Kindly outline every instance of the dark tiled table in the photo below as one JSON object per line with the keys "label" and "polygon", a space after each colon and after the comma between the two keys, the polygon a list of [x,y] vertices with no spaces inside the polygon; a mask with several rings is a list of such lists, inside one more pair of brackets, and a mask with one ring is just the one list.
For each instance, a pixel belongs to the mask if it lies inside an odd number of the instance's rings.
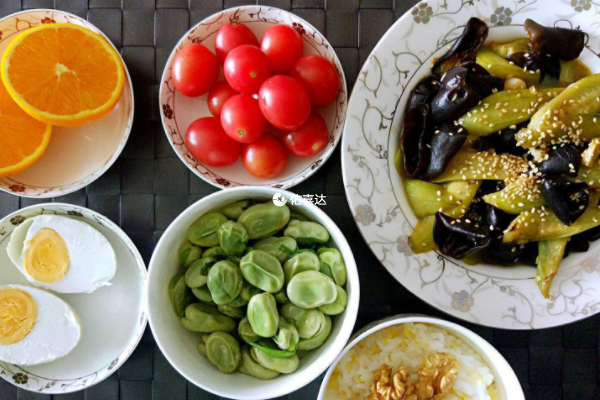
{"label": "dark tiled table", "polygon": [[[189,172],[174,154],[161,127],[158,108],[158,81],[165,62],[174,44],[192,25],[220,9],[256,2],[243,0],[0,0],[0,16],[30,8],[57,8],[87,18],[105,32],[121,51],[131,73],[138,101],[132,135],[122,157],[103,177],[82,191],[54,200],[87,206],[111,218],[127,232],[148,262],[157,240],[173,219],[190,204],[217,190]],[[598,316],[570,326],[537,332],[513,332],[485,328],[457,321],[478,333],[496,346],[514,368],[529,399],[551,400],[600,398],[598,358]],[[279,0],[260,0],[258,3],[291,10],[320,29],[335,48],[344,68],[349,87],[353,86],[360,67],[376,43],[393,22],[415,4],[416,0],[326,0]],[[404,312],[416,312],[445,317],[394,282],[367,247],[358,232],[345,198],[338,150],[314,177],[292,189],[301,194],[327,194],[327,204],[324,208],[345,233],[355,254],[361,278],[361,307],[356,328],[383,317]],[[217,398],[187,382],[171,368],[157,347],[149,328],[135,353],[111,378],[86,391],[62,396],[40,395],[19,390],[0,379],[0,400],[7,400],[68,400],[184,400]],[[0,197],[0,217],[36,202],[2,193]],[[287,400],[314,400],[320,385],[319,379],[303,389],[287,396]]]}

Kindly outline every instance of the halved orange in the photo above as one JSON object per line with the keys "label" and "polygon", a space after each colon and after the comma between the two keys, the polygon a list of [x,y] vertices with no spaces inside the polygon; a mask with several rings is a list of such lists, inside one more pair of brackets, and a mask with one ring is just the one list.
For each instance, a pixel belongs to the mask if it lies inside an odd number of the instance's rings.
{"label": "halved orange", "polygon": [[24,111],[39,121],[58,126],[70,127],[79,126],[96,120],[106,115],[114,108],[122,93],[125,77],[124,70],[119,54],[102,36],[84,27],[66,23],[44,24],[27,30],[17,36],[9,45],[4,53],[0,67],[2,80],[9,94]]}
{"label": "halved orange", "polygon": [[52,126],[39,121],[26,114],[7,92],[3,85],[0,85],[0,177],[11,175],[15,174],[29,167],[42,156],[46,149],[50,140],[52,130]]}

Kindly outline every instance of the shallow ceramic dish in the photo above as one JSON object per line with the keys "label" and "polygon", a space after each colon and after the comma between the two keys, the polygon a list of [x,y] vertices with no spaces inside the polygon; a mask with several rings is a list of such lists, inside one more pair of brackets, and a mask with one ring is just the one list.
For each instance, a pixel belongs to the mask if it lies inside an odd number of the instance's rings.
{"label": "shallow ceramic dish", "polygon": [[405,323],[423,323],[441,328],[458,337],[475,350],[483,359],[494,374],[501,400],[524,400],[525,396],[518,380],[514,372],[508,363],[503,357],[495,348],[482,338],[473,332],[459,325],[440,319],[422,315],[410,314],[404,314],[391,317],[374,322],[365,327],[355,334],[350,342],[330,367],[323,380],[317,400],[326,400],[325,393],[330,378],[338,363],[350,349],[367,337],[376,332],[388,327]]}
{"label": "shallow ceramic dish", "polygon": [[377,45],[363,67],[352,94],[342,147],[343,173],[347,197],[357,224],[367,243],[388,271],[404,286],[429,304],[452,315],[478,324],[507,329],[535,329],[557,326],[577,321],[600,311],[600,261],[598,253],[600,242],[593,242],[589,252],[573,254],[564,260],[552,286],[553,300],[545,300],[534,281],[535,268],[527,267],[501,268],[485,265],[469,266],[459,261],[447,258],[436,252],[414,255],[407,241],[417,220],[406,198],[403,183],[395,170],[393,158],[398,148],[403,114],[409,93],[420,79],[429,74],[432,59],[446,53],[448,45],[462,32],[465,23],[472,17],[484,18],[490,28],[488,40],[507,39],[526,35],[522,25],[528,17],[546,26],[579,27],[590,35],[589,41],[580,58],[596,73],[600,72],[600,60],[594,51],[600,42],[600,26],[594,22],[600,6],[590,3],[583,7],[568,0],[483,0],[475,2],[457,0],[433,1],[419,3],[394,24]]}
{"label": "shallow ceramic dish", "polygon": [[282,375],[274,380],[262,381],[238,372],[229,375],[221,373],[208,359],[197,353],[196,348],[201,335],[185,329],[173,311],[168,293],[168,282],[179,269],[177,258],[177,250],[186,237],[187,228],[198,218],[208,212],[242,199],[255,199],[265,201],[273,199],[275,194],[282,194],[288,201],[293,194],[289,192],[266,187],[241,187],[215,193],[200,200],[183,212],[169,227],[162,236],[154,252],[149,268],[149,278],[147,293],[149,320],[156,342],[169,362],[187,379],[196,385],[216,395],[228,398],[243,400],[262,400],[286,395],[308,384],[320,375],[331,363],[343,349],[351,335],[358,311],[360,290],[357,268],[350,248],[343,234],[331,219],[315,205],[310,204],[292,207],[312,220],[318,222],[328,229],[332,239],[328,245],[339,249],[344,257],[348,275],[346,287],[348,295],[348,304],[345,312],[333,318],[333,327],[330,335],[322,346],[309,352],[301,361],[297,371],[288,375]]}
{"label": "shallow ceramic dish", "polygon": [[[52,137],[45,153],[34,165],[20,173],[6,177],[0,178],[0,190],[25,197],[40,198],[58,197],[78,190],[93,182],[111,167],[121,153],[129,137],[133,121],[134,109],[133,91],[128,70],[122,59],[126,75],[124,89],[120,99],[111,113],[99,120],[83,126],[74,128],[53,127]],[[55,10],[27,10],[6,17],[0,20],[0,54],[2,54],[10,42],[21,32],[41,24],[54,23],[71,23],[83,26],[104,36],[110,44],[109,39],[94,26],[87,21],[69,13]]]}
{"label": "shallow ceramic dish", "polygon": [[[332,47],[318,30],[301,18],[289,12],[276,8],[261,6],[245,6],[225,10],[208,17],[192,28],[178,43],[167,61],[160,85],[160,111],[164,129],[170,143],[178,156],[191,171],[212,185],[222,188],[253,185],[281,188],[289,188],[303,181],[315,173],[331,155],[342,134],[347,108],[347,90],[342,66]],[[329,135],[329,141],[322,151],[310,157],[305,158],[289,157],[287,165],[280,175],[271,179],[262,179],[254,177],[246,171],[240,160],[228,167],[215,167],[204,165],[195,158],[186,147],[184,140],[188,126],[195,120],[202,117],[212,116],[207,107],[207,95],[194,98],[186,97],[175,90],[171,77],[172,64],[177,52],[190,43],[201,43],[214,52],[214,42],[215,34],[221,26],[228,23],[246,24],[259,39],[266,30],[275,24],[286,24],[295,28],[300,34],[304,42],[305,54],[318,54],[330,60],[335,66],[339,75],[340,89],[337,99],[326,107],[317,110],[327,124]]]}
{"label": "shallow ceramic dish", "polygon": [[141,339],[147,324],[146,302],[144,298],[147,275],[145,264],[135,246],[124,232],[106,217],[86,208],[60,203],[47,203],[24,208],[0,220],[0,285],[17,284],[32,286],[13,264],[7,254],[7,245],[14,229],[28,218],[40,215],[60,215],[85,221],[103,234],[114,248],[117,259],[117,273],[111,281],[112,285],[101,288],[90,294],[60,294],[53,292],[72,306],[81,318],[83,335],[79,344],[69,355],[50,363],[33,366],[18,366],[0,361],[0,377],[19,387],[30,391],[51,394],[60,394],[74,392],[88,388],[104,380],[117,370],[130,356]]}

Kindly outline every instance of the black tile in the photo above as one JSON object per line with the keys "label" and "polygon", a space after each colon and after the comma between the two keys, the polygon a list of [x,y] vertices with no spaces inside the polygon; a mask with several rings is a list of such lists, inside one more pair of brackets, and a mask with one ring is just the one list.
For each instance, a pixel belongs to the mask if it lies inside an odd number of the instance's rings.
{"label": "black tile", "polygon": [[598,323],[599,319],[596,317],[591,317],[574,324],[566,325],[563,329],[563,344],[565,348],[594,349],[598,347]]}
{"label": "black tile", "polygon": [[155,70],[155,48],[151,46],[139,46],[133,47],[127,46],[122,48],[121,54],[126,64],[131,76],[134,87],[142,85],[154,84],[156,75]]}
{"label": "black tile", "polygon": [[161,80],[162,78],[167,61],[170,55],[174,48],[156,48],[156,62],[155,71],[156,75],[155,79],[158,83],[162,84]]}
{"label": "black tile", "polygon": [[86,189],[84,188],[72,193],[59,197],[53,198],[53,202],[65,203],[79,206],[86,207],[87,202]]}
{"label": "black tile", "polygon": [[190,15],[188,9],[160,9],[156,11],[155,24],[155,46],[159,48],[172,50],[173,48],[184,34],[189,30]]}
{"label": "black tile", "polygon": [[171,366],[158,347],[154,347],[154,380],[156,381],[167,382],[174,381],[182,377],[172,366]]}
{"label": "black tile", "polygon": [[287,396],[288,400],[298,400],[313,399],[317,399],[319,392],[320,386],[325,374],[318,377],[313,381],[304,387],[295,392],[291,393]]}
{"label": "black tile", "polygon": [[120,220],[120,195],[88,195],[88,208],[89,208],[107,217],[113,222],[119,226]]}
{"label": "black tile", "polygon": [[333,47],[358,47],[358,10],[352,10],[344,9],[342,10],[338,10],[334,13],[330,12],[326,12],[326,37]]}
{"label": "black tile", "polygon": [[51,396],[47,394],[42,394],[34,392],[26,391],[22,389],[18,389],[16,400],[51,400]]}
{"label": "black tile", "polygon": [[187,384],[187,400],[226,400],[224,399],[212,394],[207,392],[202,389],[195,386],[189,382]]}
{"label": "black tile", "polygon": [[19,208],[19,197],[5,192],[0,192],[0,218],[3,218],[11,213],[15,211]]}
{"label": "black tile", "polygon": [[92,387],[84,391],[85,395],[85,400],[119,400],[119,381],[112,379],[107,379]]}
{"label": "black tile", "polygon": [[340,153],[341,143],[340,143],[322,168],[321,168],[326,176],[325,185],[325,193],[327,194],[344,196],[345,193],[342,174],[341,157]]}
{"label": "black tile", "polygon": [[322,9],[295,9],[294,13],[308,22],[316,28],[320,32],[323,34],[325,33],[325,11]]}
{"label": "black tile", "polygon": [[123,194],[121,200],[121,225],[122,229],[128,232],[151,232],[154,228],[154,195],[150,194]]}
{"label": "black tile", "polygon": [[563,400],[570,400],[593,399],[598,399],[600,395],[597,385],[582,385],[565,384],[563,387]]}
{"label": "black tile", "polygon": [[359,6],[359,0],[327,0],[325,4],[328,12],[333,11],[336,13],[340,10],[348,11],[349,10],[358,10]]}
{"label": "black tile", "polygon": [[186,195],[189,194],[190,186],[189,177],[190,171],[179,158],[160,158],[155,160],[155,185],[154,187],[155,193],[162,193],[171,195],[182,194]]}
{"label": "black tile", "polygon": [[531,347],[529,350],[529,383],[532,385],[546,385],[550,382],[554,382],[562,377],[562,370],[564,349],[557,347]]}
{"label": "black tile", "polygon": [[325,195],[325,180],[326,176],[324,168],[320,168],[314,175],[308,178],[308,179],[289,189],[288,190],[301,195]]}
{"label": "black tile", "polygon": [[0,2],[0,17],[3,17],[10,14],[21,10],[21,5],[20,0],[4,0]]}
{"label": "black tile", "polygon": [[359,50],[356,48],[334,48],[342,66],[347,85],[347,92],[349,96],[354,85],[360,69],[359,58]]}
{"label": "black tile", "polygon": [[87,13],[88,9],[88,0],[55,0],[55,8],[64,11],[71,13],[78,16],[82,18],[86,18]]}
{"label": "black tile", "polygon": [[145,230],[144,231],[132,232],[125,232],[130,238],[135,245],[143,259],[147,267],[154,249],[153,235],[151,231]]}
{"label": "black tile", "polygon": [[527,382],[530,374],[530,370],[534,368],[532,360],[532,366],[533,367],[529,368],[529,358],[528,349],[498,349],[501,353],[506,359],[513,369],[519,380],[523,382]]}
{"label": "black tile", "polygon": [[158,104],[159,104],[158,97],[159,85],[144,85],[135,89],[135,96],[137,100],[135,104],[135,112],[137,120],[142,120],[159,121],[160,119]]}
{"label": "black tile", "polygon": [[51,199],[47,199],[29,198],[20,198],[19,200],[20,204],[20,208],[23,208],[28,207],[34,205],[50,202],[52,201]]}
{"label": "black tile", "polygon": [[17,396],[17,387],[11,384],[3,379],[0,378],[0,398],[5,399],[15,399]]}
{"label": "black tile", "polygon": [[187,9],[188,7],[188,0],[156,0],[156,8],[183,8]]}
{"label": "black tile", "polygon": [[108,169],[104,174],[91,184],[87,186],[87,195],[118,195],[120,192],[120,162],[116,162],[113,166]]}
{"label": "black tile", "polygon": [[151,380],[153,376],[153,350],[154,346],[151,345],[139,344],[135,351],[125,363],[120,368],[118,372],[120,380],[132,381],[147,380]]}
{"label": "black tile", "polygon": [[292,0],[292,8],[296,9],[301,8],[324,8],[325,6],[325,0]]}
{"label": "black tile", "polygon": [[90,22],[101,30],[117,48],[121,48],[122,44],[122,13],[120,9],[113,9],[108,8],[104,9],[90,9],[87,16],[89,22]]}
{"label": "black tile", "polygon": [[123,10],[154,10],[155,8],[156,0],[122,0],[122,6]]}
{"label": "black tile", "polygon": [[54,8],[54,1],[52,0],[22,0],[22,8],[25,9],[30,9],[41,8],[50,9]]}
{"label": "black tile", "polygon": [[360,7],[361,9],[366,8],[383,8],[392,9],[393,7],[393,0],[360,0]]}
{"label": "black tile", "polygon": [[290,10],[291,6],[292,0],[259,0],[258,3],[260,5],[264,5],[278,8],[286,10]]}
{"label": "black tile", "polygon": [[152,383],[152,391],[153,399],[162,400],[186,400],[187,396],[187,381],[182,377],[177,378],[169,380],[171,381],[154,380]]}
{"label": "black tile", "polygon": [[495,331],[494,336],[494,344],[496,347],[513,348],[526,348],[529,346],[530,338],[530,331],[512,331],[499,329]]}
{"label": "black tile", "polygon": [[77,392],[66,394],[61,394],[59,398],[58,395],[54,395],[52,400],[84,400],[85,397],[84,392],[80,391],[81,392]]}
{"label": "black tile", "polygon": [[188,196],[159,196],[161,195],[155,197],[156,205],[156,229],[166,229],[171,223],[176,218],[188,207]]}
{"label": "black tile", "polygon": [[193,26],[209,16],[223,9],[223,0],[189,0],[190,2],[189,9],[190,7],[190,25]]}
{"label": "black tile", "polygon": [[152,394],[152,389],[151,382],[147,381],[120,381],[120,400],[131,400],[150,399]]}
{"label": "black tile", "polygon": [[156,138],[156,146],[155,151],[156,157],[177,157],[177,156],[167,137],[166,133],[163,126],[161,124],[160,129],[157,129],[155,134]]}
{"label": "black tile", "polygon": [[363,63],[381,38],[394,22],[393,11],[388,9],[361,9],[359,15],[359,55],[360,63]]}
{"label": "black tile", "polygon": [[395,19],[397,19],[403,15],[411,9],[417,2],[402,0],[394,0],[394,13]]}
{"label": "black tile", "polygon": [[149,159],[153,159],[155,155],[155,147],[156,133],[163,130],[161,122],[139,120],[135,119],[133,125],[132,130],[126,146],[121,157],[131,159],[137,159],[142,158]]}
{"label": "black tile", "polygon": [[563,328],[561,327],[556,328],[540,330],[532,332],[530,340],[530,346],[553,347],[558,347],[562,346],[563,340]]}
{"label": "black tile", "polygon": [[534,386],[531,390],[531,400],[562,400],[562,386]]}
{"label": "black tile", "polygon": [[122,193],[146,193],[151,194],[154,190],[154,178],[155,174],[154,167],[154,160],[150,159],[125,159],[121,161],[121,183]]}
{"label": "black tile", "polygon": [[224,0],[223,3],[223,7],[224,9],[241,6],[248,5],[254,5],[256,4],[256,0]]}
{"label": "black tile", "polygon": [[[141,340],[142,345],[143,344],[155,344],[155,340],[152,333],[150,326],[148,325],[145,330]],[[152,365],[154,363],[153,359],[152,361]]]}
{"label": "black tile", "polygon": [[121,9],[121,0],[89,0],[89,8],[110,8]]}
{"label": "black tile", "polygon": [[579,349],[564,349],[563,380],[564,383],[584,385],[587,384],[594,384],[597,380],[597,350]]}
{"label": "black tile", "polygon": [[153,236],[153,241],[155,247],[158,243],[163,234],[164,234],[164,230],[155,230]]}
{"label": "black tile", "polygon": [[154,9],[143,9],[136,8],[123,10],[123,46],[154,46]]}

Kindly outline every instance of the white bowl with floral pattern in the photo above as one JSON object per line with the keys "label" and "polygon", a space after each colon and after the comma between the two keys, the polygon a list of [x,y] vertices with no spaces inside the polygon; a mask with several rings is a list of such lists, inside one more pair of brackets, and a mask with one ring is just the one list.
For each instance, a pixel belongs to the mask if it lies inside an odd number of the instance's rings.
{"label": "white bowl with floral pattern", "polygon": [[597,53],[600,48],[600,25],[595,22],[600,12],[600,5],[590,2],[577,2],[569,0],[429,0],[417,4],[394,24],[379,42],[363,66],[350,99],[342,146],[343,173],[347,197],[356,222],[367,243],[386,269],[406,288],[431,305],[453,316],[475,323],[497,328],[526,330],[553,327],[577,321],[600,311],[600,243],[592,242],[589,252],[572,254],[564,260],[552,286],[552,301],[543,297],[534,281],[535,269],[528,267],[501,268],[487,265],[470,266],[436,252],[414,255],[406,242],[417,220],[406,198],[403,182],[396,172],[393,158],[398,148],[403,114],[410,91],[422,77],[429,75],[432,59],[445,53],[471,16],[484,19],[490,27],[488,40],[507,39],[526,35],[522,25],[527,17],[547,26],[578,28],[589,34],[589,41],[580,58],[596,73],[600,72],[600,60]]}
{"label": "white bowl with floral pattern", "polygon": [[[96,180],[110,168],[119,156],[127,143],[133,122],[134,108],[133,88],[127,67],[121,57],[126,74],[123,92],[115,107],[107,116],[88,124],[73,128],[53,127],[51,140],[43,156],[29,168],[17,174],[0,178],[0,190],[24,197],[39,198],[51,198],[65,195],[81,189]],[[71,23],[85,27],[103,36],[110,44],[110,41],[100,30],[84,19],[63,11],[39,9],[22,11],[0,19],[0,54],[2,54],[11,41],[21,32],[41,24],[54,23]]]}
{"label": "white bowl with floral pattern", "polygon": [[[231,8],[215,14],[202,21],[185,34],[175,47],[168,60],[160,84],[160,109],[163,126],[169,142],[180,159],[192,172],[209,183],[220,188],[240,186],[267,186],[284,189],[298,184],[314,174],[331,155],[342,135],[347,106],[347,89],[342,66],[332,47],[319,31],[303,19],[287,11],[267,6],[246,6],[235,8]],[[336,100],[327,106],[316,110],[324,119],[328,127],[329,141],[321,151],[311,157],[301,158],[289,156],[285,169],[277,176],[271,179],[263,179],[252,176],[246,170],[240,160],[228,167],[214,167],[203,164],[192,155],[186,145],[184,139],[188,126],[198,118],[212,116],[207,105],[207,95],[191,98],[185,96],[175,90],[171,76],[172,64],[177,53],[184,47],[192,43],[199,43],[214,51],[214,40],[216,33],[221,26],[228,23],[246,24],[259,39],[266,30],[276,24],[284,24],[294,27],[300,34],[304,43],[304,54],[318,54],[330,60],[338,71],[340,87]]]}

